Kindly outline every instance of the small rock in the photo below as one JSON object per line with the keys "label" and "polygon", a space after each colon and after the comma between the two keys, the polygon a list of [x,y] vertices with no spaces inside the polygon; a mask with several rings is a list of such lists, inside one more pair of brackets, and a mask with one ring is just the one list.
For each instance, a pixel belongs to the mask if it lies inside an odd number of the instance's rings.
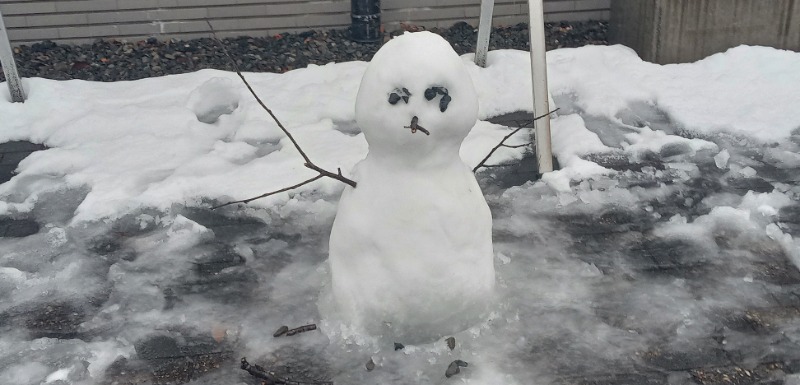
{"label": "small rock", "polygon": [[371,358],[366,364],[365,366],[367,371],[370,372],[375,369],[375,365],[376,366],[373,360]]}
{"label": "small rock", "polygon": [[454,337],[450,337],[446,339],[446,341],[447,345],[450,350],[454,350],[455,346],[455,342],[456,342]]}
{"label": "small rock", "polygon": [[448,379],[449,378],[459,373],[460,373],[460,367],[455,360],[454,362],[451,362],[446,370],[445,375]]}
{"label": "small rock", "polygon": [[[61,80],[76,79],[110,81],[133,80],[165,74],[173,74],[193,71],[203,68],[225,69],[229,67],[228,60],[208,38],[183,41],[172,39],[161,41],[154,36],[140,42],[108,42],[98,41],[83,45],[58,44],[48,41],[15,48],[20,75],[24,77],[41,77]],[[237,59],[246,57],[256,51],[263,52],[262,58],[253,63],[246,60],[242,67],[254,71],[282,72],[292,68],[302,68],[310,64],[323,64],[333,61],[370,60],[379,47],[379,43],[355,43],[350,40],[350,33],[346,28],[326,31],[310,31],[299,33],[284,33],[268,37],[252,37],[232,39],[227,43],[232,56]],[[608,23],[603,21],[546,24],[548,47],[574,47],[590,44],[607,44],[605,37]],[[528,30],[525,24],[493,29],[491,49],[528,49]],[[476,29],[462,22],[447,28],[435,28],[430,30],[441,35],[450,42],[459,54],[474,52]],[[118,71],[97,70],[95,66],[99,63],[107,64],[114,61]],[[142,63],[147,64],[169,62],[169,64],[160,64],[158,69],[150,67],[142,68]],[[89,64],[84,68],[70,68],[75,61]],[[0,83],[5,79],[0,71]],[[101,58],[107,58],[109,62],[102,62]]]}
{"label": "small rock", "polygon": [[403,344],[396,342],[394,344],[394,350],[396,351],[404,349],[405,346]]}

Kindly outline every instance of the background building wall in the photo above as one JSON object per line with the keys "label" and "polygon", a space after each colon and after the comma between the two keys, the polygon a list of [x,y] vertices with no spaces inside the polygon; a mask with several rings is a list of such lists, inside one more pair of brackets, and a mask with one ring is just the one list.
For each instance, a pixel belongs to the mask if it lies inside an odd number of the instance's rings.
{"label": "background building wall", "polygon": [[609,41],[631,47],[645,60],[663,64],[681,62],[691,62],[742,44],[757,45],[800,51],[800,0],[613,0],[609,26]]}
{"label": "background building wall", "polygon": [[[186,39],[209,36],[205,18],[209,20],[222,37],[246,35],[259,36],[313,29],[342,28],[350,25],[350,0],[309,1],[305,0],[66,0],[54,1],[32,0],[0,0],[0,7],[13,45],[24,44],[47,39],[59,42],[90,42],[96,39],[138,40],[149,37]],[[477,26],[480,0],[382,0],[381,5],[383,27],[389,31],[398,29],[402,23],[434,27],[448,27],[458,21],[465,21]],[[609,19],[610,0],[545,0],[546,21]],[[511,25],[527,20],[527,1],[515,0],[495,0],[494,25]]]}

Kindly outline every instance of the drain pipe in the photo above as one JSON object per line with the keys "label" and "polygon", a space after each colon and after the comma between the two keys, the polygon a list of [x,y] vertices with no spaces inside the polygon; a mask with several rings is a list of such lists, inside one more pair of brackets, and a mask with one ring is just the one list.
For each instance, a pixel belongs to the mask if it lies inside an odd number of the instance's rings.
{"label": "drain pipe", "polygon": [[[547,80],[547,64],[546,57],[543,6],[543,0],[529,0],[530,34],[530,47],[533,101],[533,117],[545,115],[550,111]],[[553,171],[550,124],[550,115],[545,116],[534,122],[535,132],[535,141],[538,164],[540,174]]]}
{"label": "drain pipe", "polygon": [[0,13],[0,62],[4,73],[11,97],[12,102],[25,102],[25,94],[18,74],[6,28],[3,20],[2,13]]}
{"label": "drain pipe", "polygon": [[357,42],[368,43],[379,42],[382,38],[380,0],[351,0],[351,40]]}

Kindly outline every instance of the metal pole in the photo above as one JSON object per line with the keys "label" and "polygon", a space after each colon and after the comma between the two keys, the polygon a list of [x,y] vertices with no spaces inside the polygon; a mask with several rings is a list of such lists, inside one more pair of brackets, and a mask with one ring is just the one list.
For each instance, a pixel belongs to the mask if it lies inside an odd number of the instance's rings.
{"label": "metal pole", "polygon": [[492,24],[492,18],[493,14],[494,0],[481,0],[481,6],[479,26],[475,58],[475,64],[485,69]]}
{"label": "metal pole", "polygon": [[[548,95],[547,76],[547,65],[545,53],[545,42],[543,4],[543,0],[529,0],[530,34],[530,46],[533,100],[533,116],[541,116],[550,111]],[[540,174],[553,171],[550,128],[550,115],[535,121],[535,139],[538,164]]]}
{"label": "metal pole", "polygon": [[0,62],[4,73],[11,97],[12,102],[25,102],[25,97],[24,91],[19,77],[8,37],[7,31],[3,21],[2,13],[0,13]]}

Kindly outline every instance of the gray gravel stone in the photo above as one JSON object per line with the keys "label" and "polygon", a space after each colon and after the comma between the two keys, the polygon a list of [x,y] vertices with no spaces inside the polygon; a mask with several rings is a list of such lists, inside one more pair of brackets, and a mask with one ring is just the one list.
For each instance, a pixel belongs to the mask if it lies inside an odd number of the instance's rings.
{"label": "gray gravel stone", "polygon": [[[58,44],[48,40],[15,48],[15,56],[21,77],[41,77],[60,80],[79,79],[98,81],[134,80],[149,77],[189,72],[205,68],[232,70],[232,66],[215,41],[208,38],[182,41],[175,39],[164,41],[151,38],[139,42],[116,41],[97,41],[91,44],[78,45]],[[327,31],[310,31],[299,33],[284,33],[269,37],[241,37],[224,39],[223,42],[242,70],[250,72],[283,72],[313,64],[359,60],[370,60],[381,44],[351,42],[347,28]],[[590,44],[606,44],[607,21],[546,23],[547,48],[574,47]],[[477,39],[477,29],[461,21],[449,28],[437,28],[430,30],[445,37],[459,54],[474,52]],[[529,49],[527,24],[519,24],[514,26],[495,28],[490,43],[489,49]],[[5,80],[0,72],[0,82]]]}

